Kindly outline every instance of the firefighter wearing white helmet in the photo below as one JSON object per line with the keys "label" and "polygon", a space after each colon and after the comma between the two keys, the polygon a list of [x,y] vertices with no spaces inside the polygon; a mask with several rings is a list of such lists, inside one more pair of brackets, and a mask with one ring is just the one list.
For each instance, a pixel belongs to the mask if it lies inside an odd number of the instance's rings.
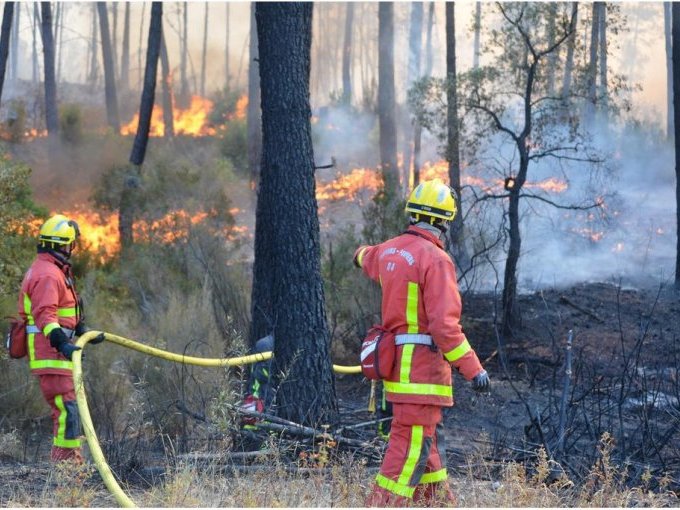
{"label": "firefighter wearing white helmet", "polygon": [[76,245],[80,232],[77,223],[58,213],[51,217],[41,226],[38,238],[37,255],[24,277],[18,299],[18,311],[24,320],[29,368],[38,379],[43,396],[52,409],[53,430],[52,461],[73,460],[77,462],[82,461],[80,450],[80,425],[72,373],[72,353],[81,349],[73,344],[74,338],[87,330],[83,321],[82,302],[78,297],[69,259]]}
{"label": "firefighter wearing white helmet", "polygon": [[405,209],[410,214],[410,227],[403,233],[378,245],[358,247],[353,261],[371,279],[381,284],[381,306],[382,328],[395,335],[395,364],[389,376],[383,379],[386,400],[392,404],[393,416],[388,446],[380,469],[364,506],[392,507],[401,506],[455,506],[456,499],[448,484],[442,417],[442,408],[453,406],[452,367],[471,383],[474,390],[485,391],[490,387],[489,378],[463,331],[460,322],[462,306],[454,266],[440,239],[458,211],[452,190],[439,179],[421,182],[411,193]]}

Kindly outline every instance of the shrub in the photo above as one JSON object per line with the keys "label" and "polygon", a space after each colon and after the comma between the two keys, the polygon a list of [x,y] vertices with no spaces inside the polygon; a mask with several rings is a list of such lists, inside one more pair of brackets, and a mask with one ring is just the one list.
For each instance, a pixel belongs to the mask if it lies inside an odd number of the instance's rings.
{"label": "shrub", "polygon": [[82,138],[82,113],[79,105],[72,104],[61,105],[59,119],[60,120],[59,131],[62,140],[68,143],[75,144],[79,143]]}
{"label": "shrub", "polygon": [[235,119],[228,122],[225,126],[220,142],[220,147],[222,155],[230,159],[232,162],[236,171],[242,175],[247,175],[248,170],[247,137],[247,125],[245,119]]}

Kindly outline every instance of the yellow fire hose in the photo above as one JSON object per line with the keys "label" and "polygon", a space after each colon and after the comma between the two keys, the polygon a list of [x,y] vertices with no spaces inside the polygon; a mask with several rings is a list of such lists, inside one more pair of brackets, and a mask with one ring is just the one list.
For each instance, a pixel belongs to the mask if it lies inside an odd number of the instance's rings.
{"label": "yellow fire hose", "polygon": [[[92,458],[105,484],[120,506],[125,507],[136,507],[134,503],[125,493],[117,482],[102,452],[91,418],[84,388],[81,358],[82,350],[73,352],[73,374],[79,412],[83,428],[89,447]],[[233,358],[214,359],[193,357],[169,352],[133,341],[129,339],[108,333],[104,333],[105,339],[110,342],[156,357],[175,362],[207,367],[216,367],[237,366],[266,360],[272,357],[271,351]],[[333,369],[336,373],[347,374],[361,374],[361,366],[343,366],[334,364]],[[97,331],[89,331],[80,337],[75,344],[83,349],[86,344],[103,332]]]}

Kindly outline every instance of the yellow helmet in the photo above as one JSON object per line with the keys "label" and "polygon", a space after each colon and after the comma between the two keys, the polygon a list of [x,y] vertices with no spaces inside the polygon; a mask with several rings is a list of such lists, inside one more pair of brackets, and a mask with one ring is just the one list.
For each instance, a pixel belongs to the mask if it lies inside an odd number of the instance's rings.
{"label": "yellow helmet", "polygon": [[457,213],[457,207],[454,197],[453,190],[439,179],[435,179],[421,182],[410,194],[405,210],[413,215],[422,215],[446,220],[450,221],[454,219]]}
{"label": "yellow helmet", "polygon": [[61,214],[57,214],[48,219],[41,227],[39,233],[39,237],[40,245],[45,247],[45,243],[51,243],[54,245],[70,245],[76,241],[80,234],[78,224],[74,221]]}

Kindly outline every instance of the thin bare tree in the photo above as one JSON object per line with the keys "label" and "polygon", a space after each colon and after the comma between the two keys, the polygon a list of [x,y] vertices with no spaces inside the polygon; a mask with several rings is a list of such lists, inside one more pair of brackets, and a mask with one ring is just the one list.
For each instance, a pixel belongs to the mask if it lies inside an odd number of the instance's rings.
{"label": "thin bare tree", "polygon": [[14,2],[6,2],[3,11],[2,25],[0,31],[0,100],[2,97],[9,52],[10,40],[14,10]]}
{"label": "thin bare tree", "polygon": [[97,2],[97,7],[99,18],[102,52],[104,67],[105,95],[106,100],[107,120],[109,126],[116,133],[120,133],[120,122],[117,97],[113,55],[110,36],[108,20],[108,14],[106,2]]}
{"label": "thin bare tree", "polygon": [[41,33],[42,37],[44,60],[44,75],[45,97],[46,125],[50,138],[57,134],[59,125],[57,98],[57,91],[55,71],[55,52],[52,28],[52,15],[50,2],[40,2],[41,14],[41,24],[42,28]]}

